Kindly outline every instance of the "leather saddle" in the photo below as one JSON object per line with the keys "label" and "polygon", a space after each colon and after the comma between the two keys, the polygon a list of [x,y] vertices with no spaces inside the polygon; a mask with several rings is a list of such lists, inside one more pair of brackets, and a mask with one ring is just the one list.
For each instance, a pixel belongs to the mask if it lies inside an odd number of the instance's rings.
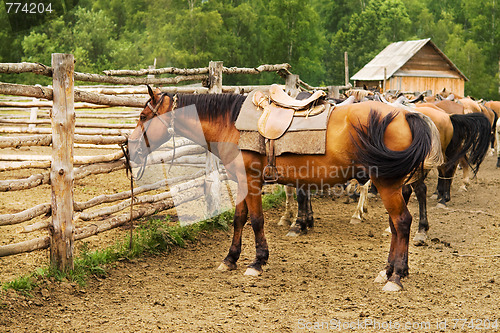
{"label": "leather saddle", "polygon": [[315,91],[307,99],[296,99],[288,95],[279,85],[273,84],[269,90],[269,96],[258,90],[253,96],[252,103],[263,110],[263,112],[259,119],[258,124],[259,133],[264,137],[268,139],[277,139],[283,135],[289,127],[294,117],[307,117],[319,114],[326,110],[326,103],[324,99],[327,94],[323,91]]}
{"label": "leather saddle", "polygon": [[275,158],[274,141],[284,135],[290,126],[294,117],[307,117],[319,114],[327,110],[327,106],[328,102],[325,101],[326,93],[323,91],[316,91],[311,94],[305,99],[296,99],[288,95],[279,85],[273,84],[269,90],[269,96],[261,91],[257,91],[253,96],[252,102],[258,108],[264,110],[258,121],[258,131],[266,139],[266,152],[268,163],[264,169],[263,176],[264,180],[269,183],[273,183],[277,181],[279,177],[275,163]]}

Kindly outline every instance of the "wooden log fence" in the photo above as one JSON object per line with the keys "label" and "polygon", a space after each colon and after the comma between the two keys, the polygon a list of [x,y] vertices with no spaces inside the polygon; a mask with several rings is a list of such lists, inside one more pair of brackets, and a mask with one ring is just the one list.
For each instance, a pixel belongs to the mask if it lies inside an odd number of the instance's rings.
{"label": "wooden log fence", "polygon": [[[49,170],[23,179],[0,180],[0,191],[22,190],[49,183],[52,189],[52,202],[41,204],[13,214],[0,214],[0,226],[15,225],[27,222],[44,215],[52,217],[19,227],[18,232],[27,233],[43,229],[49,229],[49,235],[17,243],[0,246],[0,257],[42,249],[51,248],[51,265],[63,270],[72,268],[73,242],[101,233],[129,222],[131,217],[129,213],[107,217],[128,208],[131,203],[131,191],[100,195],[84,202],[74,202],[72,195],[72,183],[91,175],[114,172],[125,168],[123,153],[119,152],[97,156],[73,156],[73,149],[78,146],[91,148],[97,145],[115,149],[124,142],[135,124],[123,123],[128,119],[137,119],[139,113],[136,109],[131,111],[102,113],[101,108],[116,107],[143,108],[148,98],[146,84],[164,85],[192,81],[202,81],[202,86],[159,87],[162,92],[203,94],[208,93],[230,93],[245,94],[261,86],[223,86],[223,75],[240,74],[259,74],[263,72],[276,72],[283,77],[291,76],[289,64],[263,65],[253,68],[224,67],[222,62],[211,62],[207,68],[184,69],[171,67],[155,69],[104,71],[104,75],[73,72],[72,55],[53,54],[52,67],[31,63],[0,63],[0,73],[32,73],[53,77],[54,88],[0,82],[0,94],[15,96],[8,99],[0,98],[0,108],[33,108],[28,115],[0,114],[0,135],[0,148],[40,146],[53,146],[53,156],[3,155],[0,159],[0,172],[25,169],[46,169]],[[152,215],[156,212],[174,207],[173,195],[177,204],[195,200],[205,195],[209,212],[216,213],[223,179],[217,160],[202,147],[193,145],[187,140],[177,140],[174,164],[202,167],[195,175],[184,176],[140,186],[134,189],[136,208],[133,212],[132,219]],[[163,149],[150,155],[146,165],[170,163],[173,157],[172,144],[168,142]],[[313,87],[302,81],[297,76],[291,89],[311,90],[321,88],[331,93],[347,87]],[[121,87],[99,86],[73,87],[73,81],[83,81],[127,86]],[[122,120],[115,124],[82,122],[81,119],[111,119]],[[80,221],[91,221],[106,218],[96,223],[78,227]],[[168,191],[156,194],[146,193],[168,187]],[[30,102],[24,101],[26,97],[41,99]],[[52,119],[47,119],[50,115],[46,108],[52,108]],[[101,209],[97,206],[119,202]],[[82,111],[75,113],[75,109],[91,109]],[[170,75],[170,77],[154,77],[160,75]]]}

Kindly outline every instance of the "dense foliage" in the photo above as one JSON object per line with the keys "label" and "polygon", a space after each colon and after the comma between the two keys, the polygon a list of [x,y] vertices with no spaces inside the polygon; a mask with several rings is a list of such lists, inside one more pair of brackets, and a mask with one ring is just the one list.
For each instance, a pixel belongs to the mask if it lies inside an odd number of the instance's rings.
{"label": "dense foliage", "polygon": [[[79,0],[61,0],[62,4],[37,23],[26,29],[13,28],[5,7],[0,8],[0,62],[12,62],[29,61],[50,64],[50,54],[54,52],[73,53],[77,60],[76,71],[97,72],[107,69],[134,69],[145,68],[157,59],[157,67],[205,67],[210,60],[222,60],[226,66],[251,67],[266,63],[291,63],[293,72],[299,74],[303,80],[314,85],[327,84],[344,84],[344,52],[348,51],[351,76],[387,45],[393,41],[431,38],[470,80],[466,85],[466,93],[476,97],[498,99],[500,40],[500,7],[499,0],[302,0]],[[225,83],[260,83],[274,79],[274,76],[252,77],[237,77],[225,77]],[[0,80],[34,81],[32,77],[3,75]]]}

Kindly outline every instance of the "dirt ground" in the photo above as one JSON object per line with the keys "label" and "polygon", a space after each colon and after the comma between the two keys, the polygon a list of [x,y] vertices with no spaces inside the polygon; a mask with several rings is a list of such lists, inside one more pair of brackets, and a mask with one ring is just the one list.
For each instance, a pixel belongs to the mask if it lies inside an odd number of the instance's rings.
{"label": "dirt ground", "polygon": [[[91,278],[85,288],[71,283],[55,283],[49,281],[32,292],[32,297],[25,297],[12,291],[3,291],[0,297],[0,330],[4,332],[167,332],[250,332],[405,331],[409,332],[472,331],[500,326],[500,222],[498,209],[500,202],[500,170],[495,169],[495,157],[485,159],[477,178],[466,192],[458,192],[460,177],[455,177],[451,201],[447,209],[435,208],[435,201],[429,199],[429,240],[426,246],[410,246],[409,260],[410,274],[403,282],[405,290],[397,293],[382,292],[382,286],[373,282],[379,271],[384,268],[389,248],[389,236],[382,234],[388,225],[388,217],[378,198],[370,200],[366,221],[358,225],[348,224],[355,204],[345,204],[343,199],[313,198],[316,226],[309,234],[296,238],[285,237],[286,228],[276,226],[282,209],[267,211],[266,233],[270,249],[270,260],[261,277],[244,277],[245,266],[251,262],[255,254],[252,228],[246,225],[242,252],[238,270],[220,273],[216,268],[227,253],[232,233],[222,231],[204,235],[198,242],[167,254],[116,263],[106,278]],[[417,203],[413,197],[409,205],[413,215],[412,238],[418,223]],[[434,189],[437,175],[431,174],[428,181],[428,189]],[[14,256],[19,264],[31,256]],[[17,271],[10,260],[10,276]],[[2,272],[8,266],[2,263]]]}

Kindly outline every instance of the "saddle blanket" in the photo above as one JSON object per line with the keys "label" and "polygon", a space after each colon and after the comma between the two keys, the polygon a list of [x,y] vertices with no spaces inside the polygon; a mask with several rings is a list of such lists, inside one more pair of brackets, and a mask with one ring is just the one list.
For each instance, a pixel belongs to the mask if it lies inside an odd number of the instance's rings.
{"label": "saddle blanket", "polygon": [[[286,153],[301,154],[325,154],[326,150],[326,130],[330,114],[334,106],[327,107],[325,111],[317,115],[305,117],[294,117],[290,126],[285,134],[275,141],[275,150],[276,156]],[[268,88],[261,88],[250,92],[243,104],[235,124],[240,133],[240,137],[238,145],[241,150],[250,150],[265,155],[265,139],[258,131],[258,121],[263,111],[254,105],[252,101],[256,91],[262,91],[264,94],[269,95]]]}

